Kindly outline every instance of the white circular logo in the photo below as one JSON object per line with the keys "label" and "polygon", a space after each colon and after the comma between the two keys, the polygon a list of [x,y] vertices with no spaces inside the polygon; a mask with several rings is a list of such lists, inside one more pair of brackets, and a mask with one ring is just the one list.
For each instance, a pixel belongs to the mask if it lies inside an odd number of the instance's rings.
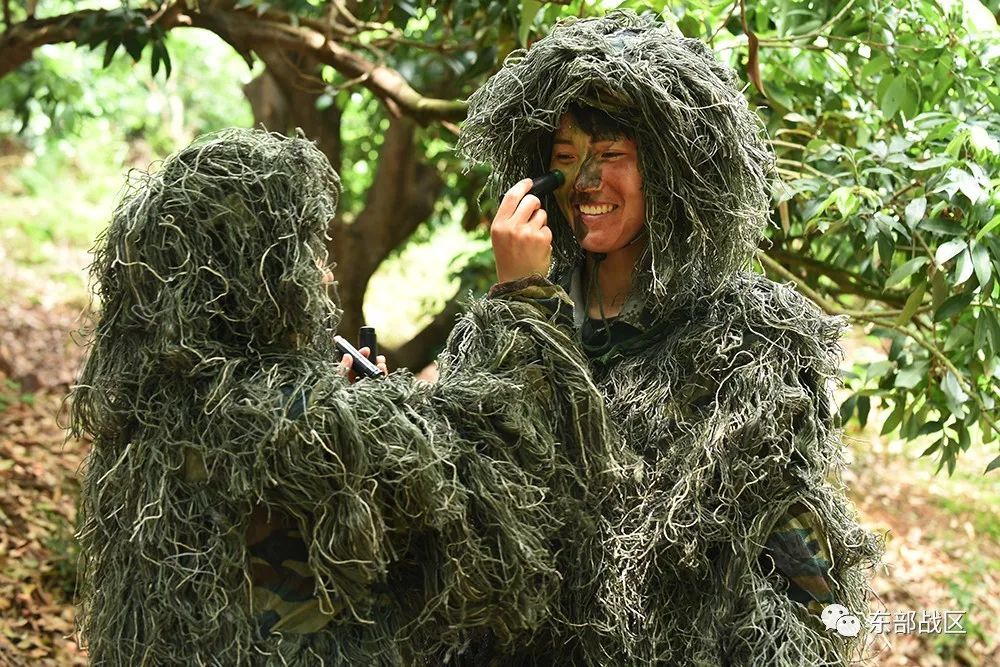
{"label": "white circular logo", "polygon": [[838,604],[831,604],[823,609],[821,613],[821,618],[827,628],[832,630],[837,628],[837,624],[840,618],[849,614],[849,610],[845,606]]}
{"label": "white circular logo", "polygon": [[837,622],[836,629],[839,634],[846,637],[857,637],[860,631],[860,621],[856,616],[848,614],[840,617]]}

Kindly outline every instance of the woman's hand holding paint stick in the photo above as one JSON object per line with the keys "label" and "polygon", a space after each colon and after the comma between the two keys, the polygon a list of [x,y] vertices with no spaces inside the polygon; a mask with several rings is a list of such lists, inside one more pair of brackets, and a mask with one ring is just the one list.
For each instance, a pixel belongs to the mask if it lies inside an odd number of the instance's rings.
{"label": "woman's hand holding paint stick", "polygon": [[491,225],[491,238],[499,282],[507,282],[535,274],[545,277],[549,271],[552,249],[552,234],[547,225],[547,213],[541,206],[540,197],[557,189],[565,179],[562,173],[555,171],[534,179],[524,179],[513,186],[504,196]]}

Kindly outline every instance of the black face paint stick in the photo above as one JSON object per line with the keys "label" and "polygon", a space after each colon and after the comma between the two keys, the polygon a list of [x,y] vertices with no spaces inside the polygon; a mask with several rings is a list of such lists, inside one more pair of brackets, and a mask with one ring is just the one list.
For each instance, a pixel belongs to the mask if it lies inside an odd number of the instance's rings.
{"label": "black face paint stick", "polygon": [[565,176],[560,170],[553,170],[541,176],[532,179],[532,186],[528,193],[540,198],[553,192],[565,183]]}
{"label": "black face paint stick", "polygon": [[369,359],[375,359],[378,355],[377,335],[374,327],[370,326],[363,326],[359,328],[359,349],[365,347],[369,347],[370,351]]}

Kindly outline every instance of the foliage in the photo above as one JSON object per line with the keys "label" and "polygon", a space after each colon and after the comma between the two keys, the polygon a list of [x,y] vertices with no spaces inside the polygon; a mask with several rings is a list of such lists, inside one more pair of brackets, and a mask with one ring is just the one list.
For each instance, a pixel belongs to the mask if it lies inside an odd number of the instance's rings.
{"label": "foliage", "polygon": [[[517,2],[434,0],[424,3],[365,0],[355,5],[354,28],[337,38],[339,43],[371,62],[385,63],[423,94],[446,100],[465,99],[510,52],[541,38],[560,17],[596,15],[617,7],[660,13],[687,35],[705,40],[747,80],[747,94],[770,131],[782,183],[776,190],[770,245],[759,255],[763,270],[777,280],[791,280],[829,312],[847,315],[884,341],[885,359],[853,366],[845,378],[852,392],[840,414],[864,424],[876,408],[889,413],[882,430],[908,440],[927,439],[927,452],[951,473],[961,452],[978,443],[1000,443],[995,415],[1000,381],[1000,187],[996,175],[1000,160],[1000,38],[995,19],[1000,2],[969,0],[837,0],[828,4],[797,0],[742,0]],[[9,133],[35,113],[48,118],[53,133],[67,133],[81,115],[115,114],[116,95],[89,95],[111,80],[134,85],[129,63],[142,63],[161,85],[165,77],[183,87],[191,74],[179,75],[184,31],[167,22],[175,2],[95,3],[112,10],[92,17],[76,34],[76,43],[93,48],[111,77],[68,75],[43,49],[15,75],[0,79],[0,99],[16,112],[0,118]],[[389,117],[383,94],[328,63],[321,72],[317,106],[341,109],[345,218],[357,217],[365,207]],[[457,127],[447,122],[429,122],[417,132],[417,147],[446,181],[428,227],[458,220],[479,233],[493,203],[475,201],[485,175],[465,168],[450,151]],[[314,27],[336,7],[318,0],[240,1],[235,4],[248,18]],[[492,274],[488,251],[455,265],[467,285],[483,286]],[[209,125],[225,120],[231,105],[213,105],[204,85],[193,87],[206,96],[190,107],[218,110]],[[39,17],[70,11],[66,2],[39,2]],[[24,19],[25,3],[11,2],[14,22]],[[226,87],[217,80],[212,96]],[[216,3],[187,3],[200,9]]]}
{"label": "foliage", "polygon": [[882,430],[909,439],[932,435],[926,454],[935,454],[952,472],[959,452],[969,448],[974,438],[993,443],[998,439],[995,405],[1000,374],[1000,329],[996,301],[1000,268],[1000,190],[992,177],[1000,163],[999,77],[995,62],[1000,52],[1000,37],[993,17],[976,3],[943,3],[914,0],[894,5],[848,1],[832,4],[820,12],[794,12],[797,2],[756,2],[746,21],[758,31],[761,90],[754,92],[774,140],[785,188],[779,189],[776,228],[768,254],[801,283],[807,283],[826,310],[848,314],[887,341],[887,359],[860,367],[848,380],[855,392],[840,411],[865,423],[873,399],[891,412]]}

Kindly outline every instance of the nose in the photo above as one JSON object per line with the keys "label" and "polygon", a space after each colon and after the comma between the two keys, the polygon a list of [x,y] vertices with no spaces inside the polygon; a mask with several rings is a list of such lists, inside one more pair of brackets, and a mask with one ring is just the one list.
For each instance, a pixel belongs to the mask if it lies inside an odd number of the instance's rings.
{"label": "nose", "polygon": [[574,190],[581,192],[587,192],[596,191],[601,188],[601,168],[594,159],[587,159],[581,167],[574,182]]}

